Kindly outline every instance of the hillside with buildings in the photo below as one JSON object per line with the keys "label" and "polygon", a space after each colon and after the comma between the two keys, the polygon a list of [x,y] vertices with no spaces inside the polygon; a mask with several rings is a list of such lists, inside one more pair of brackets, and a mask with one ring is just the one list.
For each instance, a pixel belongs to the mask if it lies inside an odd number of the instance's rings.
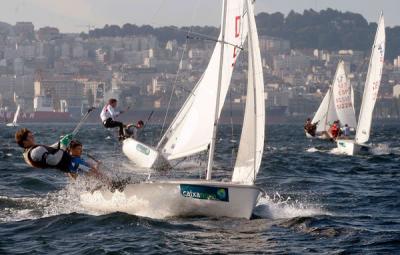
{"label": "hillside with buildings", "polygon": [[[31,22],[19,22],[13,26],[0,22],[0,119],[10,119],[18,104],[22,107],[22,121],[68,121],[79,118],[84,109],[90,106],[101,107],[109,97],[119,98],[122,107],[130,106],[133,111],[140,112],[143,116],[133,115],[137,118],[145,118],[150,111],[155,110],[161,116],[164,112],[173,91],[172,112],[178,110],[206,67],[215,44],[210,38],[218,37],[218,29],[213,27],[197,27],[189,28],[138,26],[127,23],[123,26],[107,25],[101,29],[94,29],[85,34],[64,34],[54,27],[35,28]],[[315,111],[332,80],[338,62],[343,58],[351,82],[356,92],[356,107],[363,88],[376,23],[369,23],[359,14],[343,13],[328,9],[320,12],[309,11],[299,14],[292,12],[286,17],[278,13],[272,14],[262,13],[257,16],[263,62],[268,118],[272,121],[281,122],[290,117],[307,117]],[[387,52],[381,89],[375,113],[376,118],[400,118],[400,27],[387,28],[388,39]],[[236,65],[232,81],[232,88],[227,98],[227,115],[240,116],[244,106],[247,62],[243,53]],[[190,28],[192,33],[186,33]]]}

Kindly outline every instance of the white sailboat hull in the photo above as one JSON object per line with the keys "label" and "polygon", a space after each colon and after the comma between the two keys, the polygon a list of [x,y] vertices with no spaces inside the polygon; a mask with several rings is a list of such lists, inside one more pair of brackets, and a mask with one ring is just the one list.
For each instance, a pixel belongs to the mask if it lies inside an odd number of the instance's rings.
{"label": "white sailboat hull", "polygon": [[182,216],[204,216],[213,217],[250,218],[255,207],[262,192],[259,188],[253,185],[245,185],[201,180],[197,181],[189,181],[178,180],[174,181],[169,181],[128,184],[122,192],[117,191],[113,192],[107,189],[88,192],[81,195],[81,203],[85,208],[102,212],[109,213],[118,211],[130,214],[155,218],[160,218]]}
{"label": "white sailboat hull", "polygon": [[17,127],[20,125],[16,123],[7,123],[6,126],[9,127]]}
{"label": "white sailboat hull", "polygon": [[123,141],[122,151],[137,167],[144,168],[153,168],[157,169],[161,168],[164,169],[171,168],[168,162],[157,150],[138,141],[132,138],[128,138]]}
{"label": "white sailboat hull", "polygon": [[317,132],[315,136],[314,137],[308,133],[306,131],[305,133],[306,137],[312,139],[330,140],[333,139],[325,132]]}
{"label": "white sailboat hull", "polygon": [[363,144],[359,144],[357,143],[353,140],[337,140],[337,147],[339,151],[339,153],[351,156],[355,155],[364,154],[368,154],[370,151],[371,147],[367,145]]}

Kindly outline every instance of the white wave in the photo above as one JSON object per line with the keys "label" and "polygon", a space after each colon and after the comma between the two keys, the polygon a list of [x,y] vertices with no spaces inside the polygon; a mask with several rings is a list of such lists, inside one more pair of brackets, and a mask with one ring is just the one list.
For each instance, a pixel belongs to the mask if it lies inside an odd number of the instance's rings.
{"label": "white wave", "polygon": [[80,213],[86,213],[86,210],[81,205],[79,201],[80,197],[80,194],[86,190],[85,186],[87,186],[86,180],[81,180],[69,183],[61,190],[49,193],[45,196],[41,197],[11,197],[1,196],[0,198],[11,201],[12,205],[9,207],[5,208],[0,211],[0,222],[9,222],[33,219],[54,216],[62,214],[67,214],[75,212]]}
{"label": "white wave", "polygon": [[390,149],[388,144],[383,143],[379,143],[377,144],[373,144],[373,146],[371,148],[371,154],[376,155],[387,155],[391,153],[392,153],[391,149]]}
{"label": "white wave", "polygon": [[170,212],[162,209],[166,207],[164,207],[159,195],[154,193],[154,201],[159,200],[159,207],[156,209],[154,209],[154,202],[151,207],[151,205],[149,205],[149,201],[140,199],[135,196],[131,196],[127,197],[124,192],[115,191],[110,197],[105,198],[100,191],[96,191],[92,193],[88,192],[81,195],[81,203],[86,209],[87,213],[96,215],[109,213],[119,211],[125,211],[129,210],[130,214],[133,214],[138,216],[147,217],[158,219],[162,219],[170,216]]}
{"label": "white wave", "polygon": [[338,155],[342,155],[342,154],[339,149],[340,148],[335,147],[328,152],[331,154]]}
{"label": "white wave", "polygon": [[280,193],[275,193],[273,198],[270,198],[267,194],[267,196],[260,199],[253,213],[258,216],[265,218],[276,219],[288,219],[298,217],[303,217],[319,215],[331,215],[327,212],[322,209],[316,205],[311,205],[301,202],[297,200],[293,200],[289,197],[285,199],[278,194]]}
{"label": "white wave", "polygon": [[306,151],[311,153],[318,152],[320,151],[316,148],[314,147],[312,147],[306,150]]}

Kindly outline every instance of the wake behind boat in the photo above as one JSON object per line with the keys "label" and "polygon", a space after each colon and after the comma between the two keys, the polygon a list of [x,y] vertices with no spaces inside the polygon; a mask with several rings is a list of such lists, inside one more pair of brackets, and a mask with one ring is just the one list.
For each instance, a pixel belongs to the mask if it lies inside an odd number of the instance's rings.
{"label": "wake behind boat", "polygon": [[370,135],[374,107],[378,96],[384,62],[385,46],[385,27],[383,13],[380,17],[370,59],[369,67],[364,90],[358,124],[356,131],[356,135],[354,140],[337,140],[337,146],[340,153],[348,155],[362,154],[370,152],[372,146],[365,144],[368,142]]}
{"label": "wake behind boat", "polygon": [[[209,147],[209,155],[205,180],[175,180],[147,182],[127,185],[122,192],[102,190],[81,194],[81,202],[85,207],[108,212],[117,211],[122,211],[133,214],[140,214],[140,207],[148,207],[155,210],[160,207],[168,212],[166,216],[190,216],[197,215],[217,217],[233,217],[249,219],[256,204],[262,193],[260,189],[254,185],[260,166],[263,153],[265,124],[265,110],[263,73],[257,31],[252,0],[224,0],[222,11],[221,34],[214,52],[219,59],[210,62],[213,69],[207,69],[201,80],[208,79],[207,71],[212,72],[218,79],[212,78],[216,83],[209,85],[200,81],[191,95],[162,140],[161,144],[165,144],[163,152],[167,155],[182,155],[182,150],[192,145],[190,153],[199,152]],[[230,75],[224,77],[224,63],[228,62],[231,74],[236,56],[234,52],[240,45],[233,45],[226,39],[248,31],[248,82],[244,120],[238,154],[230,183],[212,180],[213,162],[218,122],[224,99],[229,85]],[[204,108],[207,110],[204,116],[212,115],[212,119],[202,120],[195,112]],[[136,143],[142,153],[157,159],[157,156],[145,148],[141,148],[141,144]],[[226,47],[231,49],[231,54],[226,55]],[[205,129],[198,131],[196,124]],[[240,15],[232,16],[233,12]]]}

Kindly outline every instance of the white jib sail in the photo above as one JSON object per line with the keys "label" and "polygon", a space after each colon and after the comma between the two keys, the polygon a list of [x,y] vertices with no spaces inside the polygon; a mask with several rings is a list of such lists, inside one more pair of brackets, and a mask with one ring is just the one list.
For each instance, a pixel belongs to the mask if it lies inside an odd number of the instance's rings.
{"label": "white jib sail", "polygon": [[330,125],[334,123],[332,122],[338,119],[334,105],[334,102],[332,92],[332,88],[330,87],[327,92],[316,113],[312,121],[312,123],[318,123],[317,126],[317,130],[315,131],[319,132],[328,131],[330,126]]}
{"label": "white jib sail", "polygon": [[13,122],[12,122],[14,125],[17,124],[18,118],[20,111],[20,104],[19,106],[18,104],[17,109],[14,115]]}
{"label": "white jib sail", "polygon": [[[216,102],[218,82],[218,73],[221,55],[221,43],[225,43],[224,48],[224,56],[222,70],[222,81],[221,85],[219,115],[223,106],[230,83],[233,69],[242,46],[247,37],[248,29],[246,14],[244,10],[244,4],[245,0],[227,0],[226,19],[226,29],[220,33],[219,40],[216,45],[206,70],[166,132],[157,147],[168,160],[176,159],[194,154],[207,149],[212,138],[212,133],[214,121],[214,114],[216,106]],[[225,33],[225,42],[220,42],[223,32]]]}
{"label": "white jib sail", "polygon": [[260,167],[263,153],[265,125],[265,116],[264,87],[263,72],[258,37],[254,14],[254,7],[250,0],[247,1],[248,11],[249,28],[248,45],[248,81],[246,101],[244,120],[242,130],[238,154],[236,161],[232,178],[232,182],[236,182],[246,184],[253,184],[255,180]]}
{"label": "white jib sail", "polygon": [[383,65],[384,65],[385,43],[385,31],[384,18],[382,13],[379,21],[370,59],[369,67],[365,85],[364,90],[360,112],[356,135],[355,139],[356,143],[366,143],[369,139],[374,107],[378,94],[381,81]]}
{"label": "white jib sail", "polygon": [[337,118],[340,122],[341,126],[347,125],[352,128],[356,128],[356,121],[353,100],[352,88],[348,79],[347,78],[344,66],[344,62],[340,61],[338,65],[333,86],[333,91],[334,107],[336,110]]}

